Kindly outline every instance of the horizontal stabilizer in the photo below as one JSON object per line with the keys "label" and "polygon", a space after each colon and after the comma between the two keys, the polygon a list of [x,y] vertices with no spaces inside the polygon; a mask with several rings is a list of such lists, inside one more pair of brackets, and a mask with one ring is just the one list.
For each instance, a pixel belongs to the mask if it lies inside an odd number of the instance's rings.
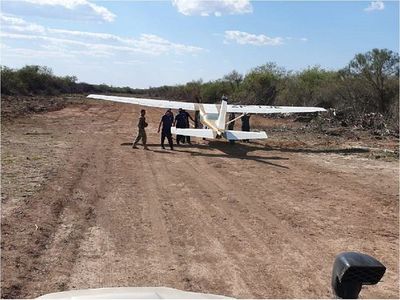
{"label": "horizontal stabilizer", "polygon": [[191,136],[196,137],[207,138],[211,139],[215,138],[214,131],[211,129],[196,129],[184,128],[180,128],[172,127],[171,129],[171,133],[174,134],[186,136]]}
{"label": "horizontal stabilizer", "polygon": [[268,138],[266,133],[264,131],[258,132],[235,131],[230,130],[226,130],[224,133],[227,140],[238,140],[257,139],[266,139]]}

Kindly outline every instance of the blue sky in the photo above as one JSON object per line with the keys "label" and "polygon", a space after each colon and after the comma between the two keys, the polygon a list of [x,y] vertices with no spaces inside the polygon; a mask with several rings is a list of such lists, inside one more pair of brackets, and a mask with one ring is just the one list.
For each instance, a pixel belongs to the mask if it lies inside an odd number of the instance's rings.
{"label": "blue sky", "polygon": [[1,64],[9,67],[18,68],[27,64],[45,65],[52,68],[56,75],[76,75],[80,81],[144,88],[154,86],[177,84],[199,79],[206,81],[220,78],[234,69],[244,74],[252,68],[271,61],[290,70],[299,70],[316,65],[329,69],[336,69],[345,66],[357,53],[369,51],[373,48],[387,48],[399,53],[399,3],[395,1],[251,1],[245,0],[199,1],[195,0],[149,1],[36,0],[1,1]]}

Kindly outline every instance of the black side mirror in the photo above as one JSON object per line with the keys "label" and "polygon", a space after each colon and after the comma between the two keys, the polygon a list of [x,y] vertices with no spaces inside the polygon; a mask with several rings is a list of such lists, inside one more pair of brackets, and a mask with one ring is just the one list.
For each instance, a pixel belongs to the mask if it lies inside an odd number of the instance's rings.
{"label": "black side mirror", "polygon": [[332,281],[332,287],[334,292],[337,297],[345,299],[357,299],[363,285],[373,285],[378,283],[381,279],[386,271],[386,267],[373,257],[365,254],[354,252],[344,252],[338,255],[337,255],[333,266]]}

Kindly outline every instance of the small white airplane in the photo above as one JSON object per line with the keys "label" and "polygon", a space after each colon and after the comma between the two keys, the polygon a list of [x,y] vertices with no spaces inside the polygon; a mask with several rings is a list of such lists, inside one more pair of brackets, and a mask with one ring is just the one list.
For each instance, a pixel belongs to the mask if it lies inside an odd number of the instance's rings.
{"label": "small white airplane", "polygon": [[[185,110],[194,111],[199,111],[200,117],[200,122],[206,127],[202,129],[182,128],[171,127],[171,133],[174,134],[212,139],[219,138],[224,138],[230,140],[266,139],[267,135],[264,131],[254,132],[227,130],[227,125],[247,114],[262,114],[285,113],[303,113],[320,112],[327,111],[323,108],[317,107],[274,106],[246,105],[228,105],[226,100],[222,100],[221,105],[215,104],[208,104],[163,100],[129,97],[123,97],[102,95],[90,94],[88,98],[134,104],[144,106],[172,109],[177,109],[181,108]],[[239,113],[240,116],[227,122],[227,113]]]}

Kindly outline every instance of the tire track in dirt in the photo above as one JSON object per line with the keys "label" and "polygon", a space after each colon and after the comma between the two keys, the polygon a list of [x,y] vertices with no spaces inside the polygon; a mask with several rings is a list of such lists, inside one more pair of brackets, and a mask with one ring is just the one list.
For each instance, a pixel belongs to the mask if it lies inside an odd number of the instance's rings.
{"label": "tire track in dirt", "polygon": [[[160,172],[168,179],[169,175],[164,173],[164,170],[155,167],[155,162],[159,159],[153,153],[145,152],[142,161],[143,176],[148,180],[144,180],[144,191],[147,195],[148,201],[146,201],[145,218],[150,220],[151,232],[153,238],[155,250],[154,257],[157,262],[153,267],[159,272],[161,276],[157,276],[157,286],[169,286],[180,289],[187,289],[187,284],[183,279],[187,272],[186,267],[185,258],[174,251],[174,245],[171,240],[171,228],[167,227],[167,222],[168,216],[165,215],[165,206],[174,205],[169,201],[170,197],[164,181],[160,181]],[[177,273],[180,279],[176,280]]]}
{"label": "tire track in dirt", "polygon": [[[248,203],[248,208],[252,207],[256,210],[251,211],[251,216],[257,216],[257,212],[262,212],[266,215],[268,220],[271,220],[271,214],[276,217],[274,219],[282,224],[280,225],[288,228],[282,232],[294,232],[298,236],[306,237],[307,243],[303,243],[306,249],[313,244],[313,248],[319,247],[319,250],[310,248],[309,250],[304,252],[314,253],[318,252],[323,253],[325,257],[328,256],[329,260],[333,260],[334,256],[338,253],[342,251],[355,249],[369,253],[381,254],[381,257],[386,261],[387,265],[395,268],[396,262],[396,256],[392,257],[386,255],[378,249],[396,249],[397,245],[396,242],[391,244],[387,242],[385,242],[387,246],[383,245],[382,235],[387,230],[383,230],[384,226],[390,225],[390,221],[386,221],[386,225],[380,220],[374,220],[377,225],[381,230],[376,230],[377,238],[380,237],[379,244],[374,240],[373,244],[371,244],[376,246],[366,248],[363,244],[363,241],[367,242],[372,237],[368,234],[366,235],[359,232],[355,232],[356,229],[360,230],[359,220],[364,223],[361,224],[361,231],[363,226],[367,227],[372,221],[368,218],[361,218],[362,214],[359,215],[357,224],[351,226],[352,229],[351,236],[354,236],[353,240],[345,240],[338,245],[333,235],[331,240],[327,239],[325,243],[323,238],[327,235],[320,229],[323,224],[318,224],[319,227],[317,232],[313,231],[313,223],[304,218],[311,218],[307,215],[301,215],[302,213],[314,211],[306,209],[309,208],[303,202],[299,203],[293,202],[297,197],[288,198],[285,194],[289,193],[290,194],[295,195],[298,190],[290,188],[301,186],[300,181],[293,185],[290,179],[295,178],[299,178],[294,174],[287,180],[289,181],[285,190],[281,191],[282,196],[280,197],[274,192],[268,201],[263,203],[268,207],[268,212],[263,211],[262,205],[256,205],[262,203],[262,201],[257,201],[257,197],[261,194],[267,195],[272,191],[267,189],[263,192],[253,184],[246,183],[246,185],[241,188],[242,191],[247,189],[247,194],[249,199],[256,200]],[[225,169],[217,168],[209,168],[211,162],[205,163],[206,161],[195,163],[193,159],[191,163],[195,164],[194,167],[199,166],[207,166],[209,170],[201,169],[200,174],[213,174],[211,182],[220,182],[220,188],[225,187],[229,190],[234,190],[234,188],[227,179],[226,173],[221,173],[221,171],[232,170],[236,169],[235,165],[229,162],[229,159],[217,159],[220,161],[225,160],[225,163],[230,166]],[[300,258],[310,262],[315,261],[313,262],[319,261],[318,266],[316,272],[311,276],[315,278],[308,285],[313,286],[320,278],[318,286],[329,286],[329,282],[330,262],[322,261],[318,258],[314,259],[312,255],[306,255],[306,257]],[[396,281],[397,276],[394,269],[389,268],[388,273],[388,284],[382,288],[383,293],[382,296],[395,292],[392,288]],[[337,235],[338,229],[343,228],[344,232],[343,236],[350,236],[345,221],[335,231]],[[338,197],[329,200],[339,203],[346,199],[341,192]],[[299,208],[299,204],[303,208],[299,211],[294,211],[295,215],[294,217],[286,214],[292,212],[291,206],[298,210]],[[299,245],[299,242],[294,237],[290,237],[290,244]],[[309,173],[313,173],[313,168],[309,165],[308,167],[299,169],[302,170],[306,169]],[[330,294],[318,294],[310,288],[310,293],[312,290],[312,295],[327,296]],[[304,180],[311,174],[304,174],[302,185],[308,187]],[[335,187],[346,186],[345,182],[341,182]],[[320,182],[319,186],[322,187],[322,193],[324,196],[324,184]],[[298,224],[299,217],[304,219],[303,224]],[[352,210],[352,203],[349,203],[349,210],[354,212],[354,207]],[[242,170],[242,177],[246,177],[248,175]],[[260,223],[263,216],[260,213],[260,217],[257,222]],[[361,198],[356,198],[354,202],[364,200]],[[271,201],[274,199],[279,199],[284,201]],[[299,297],[298,292],[292,297]],[[245,199],[247,197],[239,196],[240,199]],[[204,160],[204,158],[195,157],[200,160]],[[325,217],[330,217],[328,211]],[[251,224],[246,226],[246,228],[251,228]],[[279,189],[279,182],[275,184]],[[308,195],[315,194],[315,190]],[[241,181],[236,180],[233,182],[237,183]],[[259,192],[255,194],[251,191],[256,191]],[[318,205],[324,205],[320,201]],[[317,212],[321,215],[321,209]],[[286,209],[281,202],[285,203]],[[271,187],[268,183],[266,186]],[[354,219],[350,217],[350,221]],[[396,224],[395,220],[392,224]],[[261,172],[257,171],[258,175]],[[360,211],[365,211],[365,208]],[[379,221],[381,224],[378,226]]]}
{"label": "tire track in dirt", "polygon": [[[94,222],[95,216],[94,205],[100,192],[92,187],[97,183],[87,182],[87,178],[97,178],[100,173],[104,173],[100,165],[90,164],[98,145],[86,142],[81,144],[76,154],[72,153],[65,168],[36,195],[27,201],[10,215],[2,219],[2,231],[8,232],[8,227],[19,233],[17,241],[14,237],[5,234],[2,239],[2,298],[17,298],[37,296],[47,292],[64,289],[67,284],[71,269],[78,254],[78,249],[85,232]],[[19,222],[20,218],[24,218],[24,222]],[[3,260],[7,256],[7,261]]]}
{"label": "tire track in dirt", "polygon": [[[217,173],[210,163],[204,163],[200,157],[190,161],[191,167],[197,171],[197,175],[206,174],[205,179],[201,186],[203,191],[207,191],[215,197],[206,197],[208,203],[202,203],[207,207],[211,206],[217,210],[221,216],[226,215],[227,219],[225,223],[235,236],[243,238],[247,243],[240,246],[246,250],[249,260],[241,267],[252,270],[245,275],[249,276],[247,280],[255,297],[277,297],[270,292],[276,291],[280,296],[291,297],[302,297],[301,290],[292,285],[293,282],[300,282],[304,274],[298,274],[283,267],[288,265],[305,270],[310,267],[313,260],[303,256],[309,242],[308,238],[293,232],[293,228],[279,220],[266,209],[264,205],[258,206],[260,195],[252,195],[248,192],[250,187],[231,184],[225,175]],[[320,276],[311,273],[307,285],[304,279],[301,287],[314,295],[317,294],[316,285],[322,286]],[[268,279],[272,276],[276,279],[272,282]],[[292,294],[287,294],[289,285]],[[267,281],[269,286],[264,286]],[[286,255],[282,258],[282,252]],[[220,194],[219,198],[214,196]]]}
{"label": "tire track in dirt", "polygon": [[104,171],[92,177],[102,179],[102,192],[99,196],[96,206],[96,224],[87,231],[84,242],[80,246],[80,254],[74,267],[70,280],[69,289],[120,286],[130,286],[132,277],[136,277],[136,271],[142,272],[142,266],[136,264],[136,258],[142,257],[145,248],[144,241],[146,237],[142,230],[147,226],[143,223],[142,213],[143,209],[138,197],[141,193],[139,187],[141,182],[134,176],[137,171],[136,165],[132,161],[131,151],[121,150],[120,141],[120,134],[115,134],[116,129],[118,130],[125,125],[128,113],[124,111],[119,116],[119,122],[114,126],[106,126],[102,132],[101,144],[97,150],[106,153],[96,159],[95,164],[105,163]]}
{"label": "tire track in dirt", "polygon": [[[219,187],[215,188],[212,187],[214,182],[207,181],[201,184],[199,183],[199,179],[203,181],[204,179],[196,174],[193,176],[188,173],[184,173],[185,180],[183,181],[183,178],[179,178],[180,182],[187,182],[193,183],[194,187],[198,189],[194,192],[200,195],[202,199],[212,199],[208,206],[206,208],[200,203],[207,202],[203,200],[198,203],[193,200],[190,196],[188,201],[176,203],[183,196],[174,194],[173,200],[175,204],[174,207],[184,208],[191,204],[191,209],[194,209],[200,212],[196,216],[189,220],[181,220],[180,221],[192,228],[191,224],[198,218],[202,219],[206,218],[206,220],[202,220],[201,224],[197,224],[198,228],[207,228],[208,235],[218,236],[222,241],[227,234],[226,225],[227,214],[223,211],[228,211],[225,207],[221,214],[221,208],[219,208],[221,199],[220,199],[226,190]],[[231,241],[228,240],[227,245],[228,249],[234,248],[232,249],[243,248],[248,249],[253,247],[253,244],[257,244],[258,237],[252,235],[251,231],[247,230],[239,224],[244,220],[236,217],[229,229],[236,233],[232,237],[252,236],[252,239],[250,243],[243,245],[233,245]],[[235,273],[226,265],[219,270],[225,270],[226,282],[221,286],[225,287],[231,278],[227,274]],[[177,174],[177,170],[170,170],[171,160],[162,164],[162,168],[166,168],[168,170],[167,174]],[[167,214],[171,219],[171,216],[182,215],[182,218],[184,219],[186,215],[192,215],[188,212],[184,213],[180,213],[175,210],[170,212]],[[215,241],[208,241],[199,231],[199,229],[196,230],[196,235],[201,242],[203,238],[210,245],[214,245]],[[243,295],[243,289],[241,293],[235,290],[236,296],[244,296],[249,297],[253,295],[249,293],[249,288],[245,288],[247,294]],[[216,223],[214,218],[225,220],[224,224]],[[255,280],[252,273],[247,281],[250,283]],[[184,166],[182,170],[192,170],[192,166]],[[242,270],[249,266],[241,265],[240,267],[236,268]],[[169,177],[164,174],[160,174],[160,179]],[[235,263],[240,262],[240,258],[234,257]],[[214,224],[214,227],[208,229],[207,224]],[[208,172],[202,172],[201,176],[208,176]],[[174,228],[178,227],[180,222],[174,223]],[[222,253],[217,253],[225,259],[224,254],[226,251]],[[220,287],[219,291],[226,294],[227,292],[225,288],[222,292]],[[189,190],[184,190],[183,193],[188,194]],[[179,162],[180,165],[188,163],[186,162]],[[253,257],[254,253],[249,253],[249,256]],[[240,284],[235,284],[236,287],[240,287]],[[164,182],[164,186],[169,183],[168,182]],[[215,270],[208,272],[212,274]],[[215,210],[210,210],[211,206]],[[207,218],[210,214],[212,218]],[[260,257],[259,252],[256,257]],[[177,237],[182,235],[173,235]],[[189,194],[193,196],[193,192]],[[232,216],[228,214],[230,219]],[[236,227],[240,227],[239,231]],[[219,243],[219,239],[215,242]],[[200,290],[208,290],[203,288]],[[217,209],[218,213],[215,212]]]}
{"label": "tire track in dirt", "polygon": [[[349,202],[347,207],[355,207],[351,210],[352,214],[357,213],[361,216],[366,215],[368,211],[372,211],[377,207],[382,208],[376,212],[379,215],[377,219],[388,217],[395,222],[397,218],[395,212],[399,206],[395,205],[395,198],[398,196],[392,188],[392,196],[384,197],[375,190],[371,189],[371,185],[367,181],[362,183],[358,180],[354,181],[354,177],[340,171],[331,172],[315,164],[308,157],[301,156],[300,160],[292,156],[292,170],[290,176],[285,180],[286,184],[282,190],[282,194],[298,194],[307,197],[307,194],[310,199],[323,197],[325,201],[319,204],[321,209],[334,210],[338,202],[344,201]],[[240,168],[230,160],[226,159],[225,163],[221,157],[218,163],[228,167],[218,170],[229,171],[232,173],[240,174]],[[268,185],[264,185],[258,186],[254,184],[257,178],[248,174],[251,179],[246,183],[254,188],[249,190],[258,190]],[[310,202],[312,206],[314,201],[303,201],[300,196],[300,205],[310,208]],[[296,198],[289,198],[290,206],[295,207],[299,205]],[[309,213],[313,214],[313,217],[321,217],[321,210],[314,211],[310,209]],[[275,176],[280,176],[275,173],[265,179],[267,181],[271,179],[276,182]],[[360,218],[366,221],[365,225],[371,225],[371,220]],[[364,197],[368,197],[369,201],[363,201]],[[388,200],[392,200],[392,205],[388,205]],[[364,202],[362,206],[357,205],[361,202]],[[270,190],[264,189],[265,194]],[[302,185],[301,191],[297,188]],[[220,171],[220,176],[225,176]],[[327,178],[333,174],[333,178]],[[283,208],[279,205],[278,210]],[[238,176],[234,179],[241,179]],[[325,203],[329,201],[329,206]],[[298,175],[300,170],[301,176]],[[372,177],[371,181],[375,180]]]}
{"label": "tire track in dirt", "polygon": [[[179,174],[180,170],[176,168],[171,168],[170,162],[152,158],[150,167],[153,169],[154,180],[158,189],[163,189],[162,204],[163,213],[174,255],[180,259],[177,265],[181,279],[177,282],[185,282],[184,289],[192,291],[218,292],[224,294],[231,293],[226,289],[226,285],[230,286],[233,290],[247,290],[246,284],[237,276],[238,272],[237,266],[229,258],[225,249],[214,236],[214,232],[208,228],[207,223],[201,222],[204,218],[197,214],[193,215],[197,210],[195,202],[199,200],[191,197],[182,197],[183,194],[189,194],[181,185],[184,177],[187,181],[187,173]],[[180,166],[187,163],[179,162]],[[162,158],[167,157],[163,154]]]}
{"label": "tire track in dirt", "polygon": [[[40,291],[39,295],[57,290],[64,290],[72,288],[70,283],[74,267],[80,256],[81,251],[81,247],[87,237],[87,232],[90,232],[97,222],[98,204],[99,200],[105,193],[107,185],[107,176],[105,176],[110,158],[110,152],[106,151],[98,151],[104,147],[100,143],[105,142],[97,138],[96,142],[91,144],[87,149],[83,149],[84,152],[91,153],[86,160],[88,166],[84,171],[79,181],[75,184],[70,196],[70,202],[64,207],[59,226],[50,248],[41,257],[41,265],[45,266],[49,266],[46,275],[46,279],[43,284],[43,278],[35,282],[28,284],[27,290]],[[58,262],[60,253],[62,253],[62,262]],[[109,139],[108,143],[114,143],[113,139]],[[117,116],[115,122],[117,122],[120,116]]]}
{"label": "tire track in dirt", "polygon": [[[110,150],[112,154],[106,174],[109,187],[102,196],[96,208],[98,210],[96,227],[89,234],[81,248],[82,255],[75,268],[70,288],[84,288],[114,286],[155,286],[165,283],[165,278],[169,278],[172,283],[175,279],[175,275],[168,276],[176,263],[169,251],[169,246],[168,236],[164,228],[159,201],[160,197],[153,182],[151,169],[146,163],[145,152],[120,146],[120,142],[114,141]],[[124,114],[122,121],[127,121],[129,114]],[[100,251],[93,250],[96,246]],[[99,253],[103,253],[100,260]]]}
{"label": "tire track in dirt", "polygon": [[[54,242],[54,235],[60,223],[60,218],[66,205],[70,201],[70,197],[76,185],[81,179],[87,164],[81,162],[77,167],[67,171],[69,183],[67,186],[59,188],[57,182],[61,178],[57,178],[55,182],[50,183],[50,187],[40,192],[38,196],[31,199],[21,210],[2,220],[2,231],[8,231],[6,227],[13,227],[13,230],[19,233],[17,241],[13,236],[2,235],[2,257],[7,257],[8,260],[2,262],[3,281],[2,288],[2,298],[23,298],[30,294],[27,288],[33,278],[45,275],[49,270],[45,269],[41,263],[41,256],[45,254],[47,246]],[[54,198],[47,198],[46,194],[58,195]],[[20,217],[24,218],[24,222],[20,222]],[[11,284],[16,281],[18,284]]]}

